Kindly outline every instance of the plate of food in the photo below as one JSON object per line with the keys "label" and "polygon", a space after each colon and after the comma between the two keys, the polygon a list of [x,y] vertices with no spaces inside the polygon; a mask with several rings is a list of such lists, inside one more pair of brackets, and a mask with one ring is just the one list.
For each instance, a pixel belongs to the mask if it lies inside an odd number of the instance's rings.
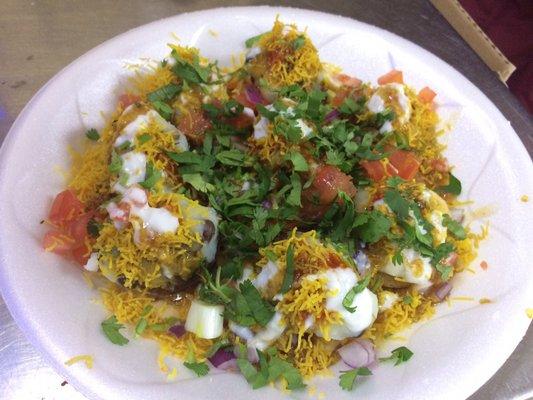
{"label": "plate of food", "polygon": [[478,89],[443,61],[404,39],[375,27],[339,16],[288,8],[251,7],[218,9],[178,15],[131,30],[93,49],[61,71],[36,94],[17,119],[2,146],[0,164],[0,242],[2,295],[17,322],[31,341],[68,381],[91,399],[294,398],[352,398],[354,394],[369,399],[466,398],[491,377],[516,347],[529,326],[533,284],[528,268],[532,230],[528,224],[533,178],[530,159],[509,123]]}

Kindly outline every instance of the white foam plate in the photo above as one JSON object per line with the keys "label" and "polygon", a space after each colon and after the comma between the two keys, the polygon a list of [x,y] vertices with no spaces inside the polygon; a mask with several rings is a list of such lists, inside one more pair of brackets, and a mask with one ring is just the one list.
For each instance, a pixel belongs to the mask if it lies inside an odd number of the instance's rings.
{"label": "white foam plate", "polygon": [[[350,399],[354,397],[369,399],[464,399],[486,382],[504,362],[522,338],[529,324],[525,309],[533,305],[533,280],[530,271],[532,254],[531,203],[520,202],[521,194],[533,195],[533,173],[530,159],[514,131],[495,106],[471,83],[446,63],[412,43],[383,30],[347,18],[315,12],[284,8],[253,7],[219,9],[179,15],[134,29],[106,42],[79,58],[51,79],[32,99],[15,122],[1,149],[0,174],[0,280],[3,296],[15,319],[31,341],[68,380],[91,399],[242,399],[246,398],[275,399],[287,396],[271,387],[253,392],[241,376],[229,373],[215,374],[199,379],[180,369],[176,382],[168,382],[156,365],[157,347],[152,341],[136,340],[123,347],[113,345],[100,333],[100,322],[107,316],[102,307],[91,301],[98,296],[86,286],[78,268],[56,256],[42,251],[40,243],[45,228],[38,223],[46,215],[53,197],[65,185],[56,169],[68,167],[67,145],[75,141],[90,127],[99,127],[103,122],[100,111],[111,111],[126,76],[125,63],[147,57],[159,59],[169,53],[165,43],[175,40],[173,33],[185,44],[199,47],[204,55],[228,65],[230,54],[242,51],[244,39],[269,29],[278,12],[285,21],[305,27],[319,49],[322,60],[340,65],[350,74],[374,83],[377,77],[394,67],[403,70],[406,83],[418,88],[428,85],[438,93],[439,112],[454,125],[446,139],[449,145],[447,154],[463,183],[465,198],[474,199],[477,206],[490,206],[495,212],[490,218],[490,238],[483,243],[478,260],[472,264],[477,273],[459,276],[455,283],[453,296],[472,296],[476,301],[441,305],[435,318],[415,329],[407,344],[416,354],[409,362],[399,367],[382,365],[352,393],[340,390],[337,377],[315,379],[316,397],[322,392],[331,399]],[[92,354],[95,368],[88,370],[82,363],[66,368],[63,362],[77,354]],[[493,304],[479,305],[477,300],[482,297],[493,299]],[[489,269],[483,272],[478,266],[480,260],[488,261]],[[311,397],[306,391],[298,396]]]}

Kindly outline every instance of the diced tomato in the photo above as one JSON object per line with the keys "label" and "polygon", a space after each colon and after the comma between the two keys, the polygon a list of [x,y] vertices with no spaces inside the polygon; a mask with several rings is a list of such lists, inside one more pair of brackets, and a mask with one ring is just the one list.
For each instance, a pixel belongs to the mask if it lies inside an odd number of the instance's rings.
{"label": "diced tomato", "polygon": [[303,207],[303,211],[306,216],[310,218],[319,218],[323,215],[338,196],[338,192],[344,192],[350,197],[354,197],[356,193],[356,189],[352,182],[352,178],[341,171],[336,167],[328,165],[324,165],[317,168],[315,177],[310,187],[304,191],[302,195]]}
{"label": "diced tomato", "polygon": [[200,110],[192,109],[186,113],[182,114],[179,118],[178,125],[178,129],[186,135],[190,139],[197,143],[203,142],[203,135],[205,131],[211,127],[211,123]]}
{"label": "diced tomato", "polygon": [[375,181],[379,181],[385,178],[385,177],[398,176],[405,180],[409,180],[413,179],[418,171],[420,164],[413,152],[402,150],[397,150],[391,146],[385,149],[390,152],[388,162],[377,160],[368,161],[368,160],[361,161],[360,165],[364,168],[368,176]]}
{"label": "diced tomato", "polygon": [[43,239],[43,248],[47,251],[53,252],[68,258],[72,258],[84,266],[86,260],[84,254],[88,252],[85,243],[87,235],[87,224],[92,217],[93,213],[86,213],[84,205],[69,188],[57,195],[53,202],[49,216],[49,221],[56,227],[46,233]]}
{"label": "diced tomato", "polygon": [[384,163],[379,160],[365,160],[360,163],[362,167],[363,167],[370,178],[375,181],[379,181],[386,177],[394,176],[398,176],[398,170],[394,166],[389,163]]}
{"label": "diced tomato", "polygon": [[139,96],[127,93],[126,93],[119,96],[119,102],[120,106],[124,109],[135,103],[139,102],[141,99]]}
{"label": "diced tomato", "polygon": [[90,219],[91,219],[91,215],[87,213],[82,215],[76,219],[71,222],[68,228],[68,231],[70,235],[76,243],[83,243],[87,235],[87,225]]}
{"label": "diced tomato", "polygon": [[412,152],[404,150],[397,150],[391,153],[389,157],[390,164],[398,170],[397,175],[406,180],[410,180],[414,178],[420,166],[420,163]]}
{"label": "diced tomato", "polygon": [[43,248],[47,251],[62,255],[69,255],[72,250],[76,245],[75,240],[71,237],[60,231],[56,230],[51,230],[44,235],[43,242]]}
{"label": "diced tomato", "polygon": [[86,244],[85,243],[71,251],[71,255],[74,261],[76,261],[79,265],[84,266],[87,262],[90,256],[90,252]]}
{"label": "diced tomato", "polygon": [[427,87],[422,88],[418,94],[419,99],[423,102],[426,103],[431,103],[435,97],[437,95],[436,94],[433,90],[426,86]]}
{"label": "diced tomato", "polygon": [[49,222],[55,225],[60,226],[78,217],[84,210],[84,205],[69,188],[59,193],[54,199],[48,218]]}
{"label": "diced tomato", "polygon": [[403,84],[403,72],[398,70],[393,69],[387,73],[378,78],[378,84],[382,85],[390,83],[398,83]]}
{"label": "diced tomato", "polygon": [[336,93],[335,97],[332,99],[331,104],[334,107],[339,107],[344,101],[349,94],[349,90],[343,89],[345,90],[340,90],[340,91]]}
{"label": "diced tomato", "polygon": [[344,85],[353,88],[357,88],[361,85],[362,81],[354,77],[344,74],[340,74],[336,75],[336,79]]}

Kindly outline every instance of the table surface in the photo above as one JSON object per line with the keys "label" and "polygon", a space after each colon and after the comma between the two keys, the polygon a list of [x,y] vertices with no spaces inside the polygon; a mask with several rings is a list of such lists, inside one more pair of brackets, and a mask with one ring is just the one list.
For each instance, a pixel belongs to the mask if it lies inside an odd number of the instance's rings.
{"label": "table surface", "polygon": [[[39,88],[64,66],[93,47],[120,33],[148,22],[179,13],[227,5],[224,1],[202,0],[175,1],[169,0],[93,0],[35,1],[21,0],[1,0],[0,5],[0,103],[0,143],[17,115]],[[423,0],[358,0],[354,1],[332,0],[324,1],[294,0],[275,4],[317,10],[348,16],[389,30],[420,45],[452,65],[483,91],[498,107],[519,135],[529,152],[533,153],[533,125],[531,117],[507,89],[429,3]],[[86,399],[50,367],[28,342],[14,322],[0,297],[0,399],[18,399],[75,400]],[[501,399],[533,399],[533,330],[531,326],[526,336],[506,363],[470,400]],[[232,5],[253,5],[266,4],[262,1],[234,1]]]}

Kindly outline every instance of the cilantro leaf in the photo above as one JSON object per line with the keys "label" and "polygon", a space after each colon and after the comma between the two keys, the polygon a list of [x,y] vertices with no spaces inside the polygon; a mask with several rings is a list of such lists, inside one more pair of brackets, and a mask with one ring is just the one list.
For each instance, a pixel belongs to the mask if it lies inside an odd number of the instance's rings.
{"label": "cilantro leaf", "polygon": [[292,43],[293,49],[296,50],[297,50],[304,46],[305,42],[305,38],[303,35],[299,35]]}
{"label": "cilantro leaf", "polygon": [[144,308],[142,312],[139,320],[136,325],[135,330],[136,337],[142,334],[147,327],[148,326],[148,322],[146,318],[145,318],[150,312],[153,308],[150,304]]}
{"label": "cilantro leaf", "polygon": [[184,362],[183,365],[187,368],[195,373],[198,377],[207,375],[209,371],[209,366],[204,362]]}
{"label": "cilantro leaf", "polygon": [[227,150],[219,152],[216,156],[216,159],[222,163],[222,164],[234,166],[240,166],[244,165],[245,158],[245,154],[241,151],[237,150]]}
{"label": "cilantro leaf", "polygon": [[448,185],[444,186],[441,187],[437,189],[439,191],[449,193],[454,195],[457,196],[461,193],[462,189],[462,185],[459,179],[456,177],[450,172],[449,175],[449,181]]}
{"label": "cilantro leaf", "polygon": [[265,32],[249,38],[245,41],[245,44],[246,48],[251,48],[255,46],[259,41],[267,32]]}
{"label": "cilantro leaf", "polygon": [[385,192],[384,199],[385,202],[389,207],[400,219],[404,220],[408,217],[410,205],[408,201],[402,196],[398,190],[394,189],[390,189]]}
{"label": "cilantro leaf", "polygon": [[266,301],[262,298],[260,293],[250,280],[246,280],[240,284],[239,287],[241,293],[244,297],[252,312],[254,318],[260,326],[264,326],[270,321],[274,314],[274,310],[271,304]]}
{"label": "cilantro leaf", "polygon": [[146,169],[145,180],[141,182],[140,183],[141,186],[147,189],[151,189],[160,179],[162,177],[162,173],[154,167],[153,163],[149,161],[146,164]]}
{"label": "cilantro leaf", "polygon": [[208,182],[203,178],[201,174],[197,173],[188,173],[186,174],[182,174],[182,178],[184,182],[188,183],[192,186],[197,190],[204,193],[212,191],[215,189],[214,185]]}
{"label": "cilantro leaf", "polygon": [[163,118],[168,121],[172,118],[173,110],[171,106],[170,106],[166,103],[162,101],[153,101],[151,103],[153,107],[161,116]]}
{"label": "cilantro leaf", "polygon": [[292,188],[287,198],[287,203],[293,206],[301,206],[301,196],[302,186],[299,175],[297,173],[293,173],[290,178],[291,182]]}
{"label": "cilantro leaf", "polygon": [[210,66],[200,66],[199,61],[197,55],[191,63],[185,60],[173,49],[172,55],[176,61],[176,63],[172,70],[176,76],[189,83],[199,84],[202,83],[207,83],[210,75],[211,70]]}
{"label": "cilantro leaf", "polygon": [[290,244],[287,250],[286,259],[286,268],[284,277],[280,291],[281,295],[282,294],[286,293],[290,288],[293,282],[294,278],[294,271],[295,267],[294,262],[294,245]]}
{"label": "cilantro leaf", "polygon": [[258,370],[246,357],[246,349],[242,345],[237,361],[237,365],[242,374],[251,385],[254,390],[264,386],[270,382],[275,382],[282,377],[287,383],[287,389],[292,390],[297,390],[305,387],[301,374],[291,363],[279,357],[275,348],[268,348],[265,352],[257,351],[259,359]]}
{"label": "cilantro leaf", "polygon": [[343,299],[342,304],[346,310],[352,313],[356,311],[356,307],[352,307],[353,301],[356,295],[362,292],[368,285],[372,276],[368,273],[363,279],[358,282],[356,286],[349,290]]}
{"label": "cilantro leaf", "polygon": [[171,101],[175,96],[181,92],[182,88],[181,86],[176,84],[171,83],[157,89],[149,93],[148,93],[147,97],[148,101],[152,102],[162,102]]}
{"label": "cilantro leaf", "polygon": [[382,238],[387,235],[391,227],[391,222],[387,216],[376,210],[372,210],[372,211],[359,214],[354,218],[354,227],[362,240],[369,243],[374,243],[378,241]]}
{"label": "cilantro leaf", "polygon": [[443,221],[442,219],[443,226],[447,227],[451,234],[455,237],[460,240],[462,240],[466,239],[466,232],[462,225],[458,222],[452,219],[449,214],[444,214],[443,217]]}
{"label": "cilantro leaf", "polygon": [[116,317],[117,316],[113,315],[101,323],[102,330],[107,338],[114,344],[122,346],[126,344],[130,341],[119,332],[124,326],[118,322]]}
{"label": "cilantro leaf", "polygon": [[295,151],[291,151],[286,155],[286,159],[290,160],[292,162],[294,169],[294,171],[299,171],[297,172],[304,171],[308,171],[309,167],[307,162],[306,160],[301,153]]}
{"label": "cilantro leaf", "polygon": [[340,371],[342,372],[340,376],[339,382],[339,386],[344,390],[350,391],[354,388],[355,380],[357,376],[368,376],[373,374],[367,367],[361,367],[357,368],[347,371]]}
{"label": "cilantro leaf", "polygon": [[93,128],[90,129],[85,132],[85,136],[89,139],[93,141],[98,141],[100,137],[100,136],[97,130]]}
{"label": "cilantro leaf", "polygon": [[391,360],[394,361],[394,365],[396,366],[402,363],[406,362],[412,357],[414,353],[406,347],[402,346],[395,349],[391,351],[391,356],[378,359],[381,361],[387,361]]}
{"label": "cilantro leaf", "polygon": [[138,136],[137,135],[137,140],[140,145],[141,145],[151,140],[152,138],[152,136],[146,133],[145,133]]}
{"label": "cilantro leaf", "polygon": [[119,173],[121,170],[123,161],[121,157],[117,154],[115,150],[113,148],[111,155],[111,162],[108,167],[109,172],[114,173]]}

